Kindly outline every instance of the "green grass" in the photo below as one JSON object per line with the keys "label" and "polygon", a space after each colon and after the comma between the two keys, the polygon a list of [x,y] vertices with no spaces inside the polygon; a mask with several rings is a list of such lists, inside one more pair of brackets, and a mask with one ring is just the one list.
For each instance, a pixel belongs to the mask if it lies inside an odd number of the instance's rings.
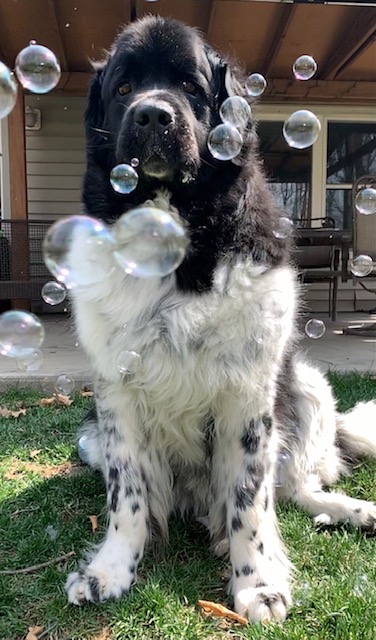
{"label": "green grass", "polygon": [[[78,463],[75,445],[75,432],[89,405],[89,401],[77,397],[71,407],[39,408],[36,394],[11,391],[0,399],[0,405],[17,408],[23,401],[28,408],[26,416],[0,420],[0,569],[15,569],[46,561],[74,550],[77,557],[27,575],[0,576],[0,640],[24,639],[28,626],[39,625],[53,629],[43,637],[58,640],[120,639],[143,640],[260,640],[373,640],[376,636],[376,554],[374,541],[344,527],[316,533],[310,518],[290,505],[278,506],[280,525],[291,558],[298,570],[295,588],[295,604],[285,625],[251,625],[241,628],[233,624],[224,629],[223,622],[203,617],[196,607],[197,599],[213,600],[230,605],[225,589],[229,571],[227,563],[209,555],[206,531],[196,523],[171,522],[171,543],[165,551],[149,550],[141,566],[139,585],[134,587],[129,598],[96,606],[73,607],[68,605],[63,588],[67,572],[73,569],[88,543],[100,541],[105,529],[105,492],[100,476],[83,467],[69,469],[69,462]],[[353,374],[346,376],[330,375],[342,411],[359,400],[376,398],[376,381],[368,377]],[[340,485],[351,495],[376,500],[375,463],[364,463]],[[93,535],[88,517],[91,513],[99,516],[100,530]],[[55,540],[51,540],[45,530],[50,524],[59,532]],[[52,468],[59,471],[58,475],[51,475]],[[36,450],[42,450],[33,457],[29,455]]]}

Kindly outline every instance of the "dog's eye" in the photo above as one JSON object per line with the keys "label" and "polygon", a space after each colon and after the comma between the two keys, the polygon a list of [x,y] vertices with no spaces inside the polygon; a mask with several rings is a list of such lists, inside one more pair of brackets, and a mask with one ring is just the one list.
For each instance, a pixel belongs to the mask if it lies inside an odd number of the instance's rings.
{"label": "dog's eye", "polygon": [[197,86],[192,82],[188,81],[184,81],[183,84],[184,91],[189,94],[193,95],[197,93]]}
{"label": "dog's eye", "polygon": [[118,87],[118,91],[120,95],[125,95],[130,93],[132,89],[131,86],[132,85],[128,82],[126,82]]}

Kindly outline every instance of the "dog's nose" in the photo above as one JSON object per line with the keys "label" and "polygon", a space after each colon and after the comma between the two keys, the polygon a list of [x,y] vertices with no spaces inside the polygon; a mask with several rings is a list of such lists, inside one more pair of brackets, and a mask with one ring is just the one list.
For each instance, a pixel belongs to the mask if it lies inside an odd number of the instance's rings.
{"label": "dog's nose", "polygon": [[134,112],[134,122],[146,132],[149,131],[162,131],[169,127],[173,121],[173,114],[165,108],[161,106],[149,104],[144,105],[139,105]]}

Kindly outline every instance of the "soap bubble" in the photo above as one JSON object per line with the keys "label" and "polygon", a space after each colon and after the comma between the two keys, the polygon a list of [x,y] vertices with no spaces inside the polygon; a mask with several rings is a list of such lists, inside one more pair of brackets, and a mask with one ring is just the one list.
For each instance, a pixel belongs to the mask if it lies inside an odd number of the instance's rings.
{"label": "soap bubble", "polygon": [[246,90],[248,94],[253,97],[257,97],[261,95],[264,91],[267,85],[266,80],[262,74],[258,73],[253,73],[246,79]]}
{"label": "soap bubble", "polygon": [[316,141],[321,130],[321,126],[320,122],[315,114],[308,110],[299,110],[290,115],[283,125],[283,134],[286,141],[291,147],[299,149],[304,149],[313,145]]}
{"label": "soap bubble", "polygon": [[316,319],[310,319],[305,326],[305,332],[308,337],[313,339],[317,339],[321,338],[324,334],[326,330],[325,324],[322,320]]}
{"label": "soap bubble", "polygon": [[277,463],[275,477],[275,481],[274,483],[276,487],[281,487],[285,485],[288,477],[288,466],[291,460],[291,455],[286,452],[279,452],[277,459]]}
{"label": "soap bubble", "polygon": [[22,359],[29,356],[42,345],[45,335],[45,331],[43,326],[39,319],[33,314],[25,311],[18,311],[17,310],[4,312],[0,317],[0,353],[5,356]]}
{"label": "soap bubble", "polygon": [[300,55],[295,61],[293,65],[293,71],[294,75],[297,80],[308,80],[313,77],[317,70],[317,64],[313,57],[309,55]]}
{"label": "soap bubble", "polygon": [[[43,242],[43,252],[45,264],[53,275],[60,283],[64,283],[65,287],[69,289],[79,285],[88,286],[103,279],[103,265],[101,261],[101,254],[114,247],[114,241],[110,233],[101,221],[82,215],[75,215],[56,222],[48,229]],[[72,266],[71,246],[73,241],[82,242],[83,250],[88,244],[93,250],[93,256],[88,269],[88,263]],[[81,256],[74,255],[76,260]]]}
{"label": "soap bubble", "polygon": [[361,574],[363,575],[360,575],[355,579],[354,586],[352,590],[352,594],[357,597],[364,598],[368,590],[372,588],[367,575],[365,574]]}
{"label": "soap bubble", "polygon": [[224,100],[224,101],[221,105],[219,113],[223,123],[233,126],[237,128],[242,128],[246,127],[251,115],[251,109],[247,101],[243,97],[237,96],[231,96]]}
{"label": "soap bubble", "polygon": [[220,124],[211,130],[209,134],[207,143],[210,152],[214,158],[225,161],[233,159],[240,153],[243,143],[243,139],[240,133],[235,127],[228,124]]}
{"label": "soap bubble", "polygon": [[350,269],[353,274],[358,277],[363,277],[367,276],[371,274],[373,270],[373,261],[370,256],[361,254],[353,259],[350,263]]}
{"label": "soap bubble", "polygon": [[60,65],[55,55],[51,50],[44,46],[36,44],[34,40],[29,45],[20,51],[16,59],[15,68],[18,79],[24,88],[29,90],[34,93],[41,94],[49,92],[58,84],[61,74]]}
{"label": "soap bubble", "polygon": [[75,380],[68,375],[63,373],[58,376],[55,383],[55,391],[60,394],[65,395],[70,395],[73,391],[75,387]]}
{"label": "soap bubble", "polygon": [[41,291],[41,296],[44,301],[52,306],[57,305],[64,301],[66,297],[67,292],[63,284],[53,281],[51,281],[44,284]]}
{"label": "soap bubble", "polygon": [[135,157],[136,158],[132,158],[130,163],[131,167],[135,168],[139,166],[139,159]]}
{"label": "soap bubble", "polygon": [[46,529],[45,530],[48,536],[51,540],[56,540],[56,539],[58,536],[58,530],[52,525],[47,525]]}
{"label": "soap bubble", "polygon": [[364,215],[368,215],[376,213],[376,188],[365,188],[358,192],[355,198],[355,206],[358,212]]}
{"label": "soap bubble", "polygon": [[125,194],[129,194],[137,187],[138,181],[138,175],[134,168],[130,165],[126,164],[119,164],[113,168],[110,174],[110,181],[113,188],[117,193]]}
{"label": "soap bubble", "polygon": [[16,103],[17,99],[17,84],[13,74],[6,65],[0,62],[0,119],[4,118],[9,115]]}
{"label": "soap bubble", "polygon": [[116,364],[117,368],[121,373],[126,374],[131,374],[135,373],[138,369],[141,363],[141,356],[134,351],[125,350],[120,353],[116,359]]}
{"label": "soap bubble", "polygon": [[29,372],[35,371],[39,370],[42,366],[44,361],[43,352],[39,349],[37,349],[30,354],[30,355],[23,358],[17,360],[17,365],[19,370]]}
{"label": "soap bubble", "polygon": [[281,217],[278,222],[277,227],[273,232],[274,236],[279,239],[284,239],[288,237],[292,234],[294,227],[294,223],[290,218],[286,217]]}
{"label": "soap bubble", "polygon": [[88,452],[90,445],[90,436],[86,435],[82,435],[79,439],[78,444],[78,454],[81,461],[85,464],[89,464],[90,460],[90,456],[89,456]]}
{"label": "soap bubble", "polygon": [[117,222],[114,229],[114,234],[117,245],[114,255],[117,262],[125,272],[143,278],[158,276],[164,276],[175,270],[183,260],[188,243],[184,228],[180,222],[169,213],[156,208],[148,207],[140,207],[122,215]]}

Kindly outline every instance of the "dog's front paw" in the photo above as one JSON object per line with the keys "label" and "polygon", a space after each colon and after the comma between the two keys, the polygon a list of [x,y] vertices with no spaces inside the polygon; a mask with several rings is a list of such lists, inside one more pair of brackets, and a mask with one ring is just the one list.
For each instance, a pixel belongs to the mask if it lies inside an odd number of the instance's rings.
{"label": "dog's front paw", "polygon": [[116,568],[91,569],[88,565],[82,571],[69,573],[65,586],[69,602],[76,605],[80,605],[86,602],[92,602],[96,603],[108,600],[117,599],[124,595],[127,595],[131,586],[135,580],[134,572],[126,571],[122,571],[120,567]]}
{"label": "dog's front paw", "polygon": [[288,587],[263,586],[261,587],[248,587],[241,590],[235,595],[235,608],[236,612],[254,622],[267,622],[272,621],[283,622],[287,615],[288,608],[291,604],[291,595]]}

